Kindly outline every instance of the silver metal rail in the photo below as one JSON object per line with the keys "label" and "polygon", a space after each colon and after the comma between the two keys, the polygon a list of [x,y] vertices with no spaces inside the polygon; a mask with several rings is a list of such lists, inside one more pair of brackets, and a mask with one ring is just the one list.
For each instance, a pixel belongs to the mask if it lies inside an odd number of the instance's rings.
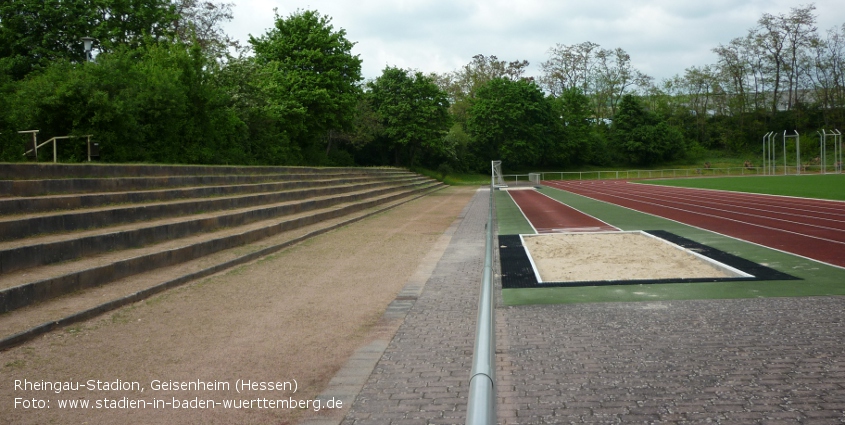
{"label": "silver metal rail", "polygon": [[87,138],[88,163],[91,161],[91,139],[92,135],[72,136],[60,136],[54,137],[40,144],[37,144],[36,133],[37,134],[38,130],[32,130],[28,131],[20,131],[19,133],[33,133],[33,147],[25,151],[24,156],[32,152],[37,162],[37,149],[49,143],[53,142],[53,162],[57,163],[57,141],[60,140],[75,138]]}
{"label": "silver metal rail", "polygon": [[491,178],[488,218],[486,228],[486,251],[478,309],[477,326],[469,391],[466,425],[490,425],[497,424],[496,409],[495,362],[495,337],[493,283],[492,276],[493,231],[494,183]]}

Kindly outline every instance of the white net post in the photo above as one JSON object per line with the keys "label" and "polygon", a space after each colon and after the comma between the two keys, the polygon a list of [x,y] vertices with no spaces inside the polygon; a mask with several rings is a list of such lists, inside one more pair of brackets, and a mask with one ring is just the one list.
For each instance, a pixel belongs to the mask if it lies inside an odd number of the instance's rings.
{"label": "white net post", "polygon": [[532,186],[539,187],[540,185],[540,173],[529,173],[529,181]]}
{"label": "white net post", "polygon": [[507,187],[507,185],[504,181],[501,169],[501,161],[492,161],[492,184],[494,188],[498,188]]}

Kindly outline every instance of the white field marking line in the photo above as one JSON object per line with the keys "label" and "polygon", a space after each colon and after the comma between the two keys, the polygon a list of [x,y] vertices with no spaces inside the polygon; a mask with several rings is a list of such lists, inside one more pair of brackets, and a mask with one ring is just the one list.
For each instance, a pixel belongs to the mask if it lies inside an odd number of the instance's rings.
{"label": "white field marking line", "polygon": [[[690,192],[708,190],[710,189],[688,188],[682,188],[667,186],[648,185],[640,184],[639,188],[641,188],[645,191],[657,193],[679,193],[691,197],[724,200],[726,199],[733,202],[751,203],[757,205],[786,209],[793,210],[804,211],[821,212],[818,210],[831,210],[831,213],[825,212],[821,214],[828,214],[845,217],[844,211],[840,205],[830,206],[823,205],[830,200],[816,199],[814,203],[794,203],[793,205],[800,207],[786,206],[782,204],[775,204],[769,203],[777,197],[776,195],[758,194],[750,194],[741,192],[713,191],[725,196],[711,196],[697,195]],[[794,198],[800,201],[810,201],[810,198]],[[729,194],[735,194],[741,196],[729,196]],[[832,202],[843,202],[841,201],[829,201]]]}
{"label": "white field marking line", "polygon": [[[523,233],[519,235],[522,245],[523,249],[525,252],[528,258],[538,283],[542,283],[543,282],[538,269],[528,248],[525,243],[524,237]],[[535,236],[539,234],[529,235],[527,236]]]}
{"label": "white field marking line", "polygon": [[[629,210],[634,212],[652,216],[661,219],[677,223],[681,225],[721,236],[727,238],[754,245],[767,249],[789,255],[801,258],[835,268],[845,270],[845,266],[838,265],[812,258],[799,254],[747,240],[698,226],[655,214],[616,204],[599,199],[592,198],[588,196],[575,193],[573,195],[584,197],[591,200],[613,206]],[[564,190],[562,189],[554,188],[558,190]]]}
{"label": "white field marking line", "polygon": [[[731,206],[736,208],[775,214],[805,218],[811,218],[816,220],[827,221],[838,223],[845,223],[845,214],[838,214],[823,212],[819,212],[815,210],[793,208],[784,206],[768,205],[763,206],[774,207],[789,210],[794,210],[809,213],[807,214],[798,214],[790,212],[784,212],[768,209],[745,206],[735,202],[722,202],[726,206]],[[667,200],[668,203],[672,199],[688,200],[688,204],[719,210],[717,208],[707,207],[703,204],[712,204],[709,199],[705,197],[686,194],[682,192],[678,192],[672,191],[671,194],[663,192],[659,190],[648,190],[644,191],[639,191],[631,194],[644,197],[647,195],[658,196]],[[843,220],[833,218],[829,218],[812,215],[816,213],[828,215],[841,216]],[[677,193],[682,196],[675,196],[674,193]],[[772,217],[764,217],[767,218],[778,220]],[[736,212],[738,215],[743,213]],[[729,198],[728,201],[734,201]]]}
{"label": "white field marking line", "polygon": [[617,229],[617,231],[621,231],[621,229],[591,215],[583,212],[559,200],[555,199],[548,195],[544,193],[538,191],[536,192],[554,201],[570,208],[583,214],[612,228]]}
{"label": "white field marking line", "polygon": [[542,228],[544,234],[547,233],[597,233],[602,231],[607,228],[599,227],[579,227],[575,228]]}
{"label": "white field marking line", "polygon": [[525,214],[524,212],[516,201],[513,197],[509,192],[507,192],[512,201],[517,207],[525,219],[531,227],[536,235],[537,234],[539,233],[532,223]]}
{"label": "white field marking line", "polygon": [[[675,207],[674,207],[652,203],[650,204],[666,208],[714,218],[735,222],[752,226],[791,234],[810,238],[829,242],[837,244],[845,245],[845,242],[809,235],[783,229],[758,224],[750,223],[735,219],[732,219],[715,215],[698,212]],[[648,202],[642,201],[604,192],[596,191],[599,193],[609,196],[624,199],[631,201],[649,204]],[[656,215],[656,216],[660,217],[662,216]]]}
{"label": "white field marking line", "polygon": [[754,278],[755,276],[711,258],[672,242],[661,238],[644,231],[640,231],[640,233],[669,245],[686,253],[690,254],[703,261],[727,273],[736,275],[733,277],[749,277]]}
{"label": "white field marking line", "polygon": [[[728,210],[696,204],[691,204],[678,201],[665,200],[645,195],[625,193],[626,195],[638,197],[640,199],[628,198],[616,194],[624,192],[618,190],[610,192],[598,192],[610,196],[615,196],[632,201],[639,202],[650,203],[641,199],[656,201],[651,203],[652,205],[692,212],[681,208],[671,207],[666,204],[671,203],[697,207],[705,209],[743,216],[759,217],[766,220],[770,220],[794,224],[826,230],[845,233],[845,229],[824,226],[772,217],[766,216],[758,216],[747,213]],[[733,220],[726,217],[715,215],[708,216],[722,218],[728,220]],[[794,215],[796,214],[781,213],[787,215]],[[836,221],[829,218],[828,221]]]}

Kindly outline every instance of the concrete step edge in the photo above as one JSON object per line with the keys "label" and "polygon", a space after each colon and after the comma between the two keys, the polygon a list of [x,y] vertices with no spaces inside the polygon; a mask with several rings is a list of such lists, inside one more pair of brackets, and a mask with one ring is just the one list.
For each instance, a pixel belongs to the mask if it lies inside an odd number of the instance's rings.
{"label": "concrete step edge", "polygon": [[38,163],[8,163],[0,165],[0,179],[13,179],[68,178],[79,177],[84,178],[134,176],[168,176],[191,175],[240,175],[263,174],[286,174],[290,173],[303,174],[324,173],[330,170],[338,172],[358,172],[377,173],[406,170],[394,167],[319,167],[297,166],[255,166],[201,165],[149,164],[66,164]]}
{"label": "concrete step edge", "polygon": [[153,202],[140,205],[128,205],[90,211],[83,210],[46,213],[33,217],[0,218],[0,241],[12,241],[42,234],[68,232],[84,229],[90,229],[192,214],[198,211],[210,212],[243,208],[331,195],[419,180],[419,178],[405,178],[407,179],[358,183],[253,194],[234,195],[195,199],[191,198],[162,202]]}
{"label": "concrete step edge", "polygon": [[229,185],[193,186],[135,191],[50,195],[26,197],[14,197],[0,198],[0,216],[53,211],[92,208],[108,205],[152,202],[194,198],[202,198],[228,195],[279,191],[359,182],[401,180],[409,177],[404,176],[361,176],[314,180],[277,181]]}
{"label": "concrete step edge", "polygon": [[[335,177],[369,175],[366,173],[334,173],[250,175],[173,176],[151,177],[82,178],[29,180],[0,180],[0,194],[23,197],[56,194],[89,193],[155,189],[192,186],[257,183],[275,181],[314,180]],[[385,176],[413,174],[407,171],[392,171],[379,174]]]}

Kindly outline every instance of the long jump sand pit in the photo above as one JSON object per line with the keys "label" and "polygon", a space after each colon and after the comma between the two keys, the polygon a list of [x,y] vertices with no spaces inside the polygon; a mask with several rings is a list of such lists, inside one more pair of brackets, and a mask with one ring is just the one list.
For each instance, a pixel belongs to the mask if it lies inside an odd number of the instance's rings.
{"label": "long jump sand pit", "polygon": [[577,282],[600,281],[649,280],[745,277],[750,275],[643,232],[605,232],[599,233],[565,233],[522,236],[524,246],[535,270],[539,282]]}

